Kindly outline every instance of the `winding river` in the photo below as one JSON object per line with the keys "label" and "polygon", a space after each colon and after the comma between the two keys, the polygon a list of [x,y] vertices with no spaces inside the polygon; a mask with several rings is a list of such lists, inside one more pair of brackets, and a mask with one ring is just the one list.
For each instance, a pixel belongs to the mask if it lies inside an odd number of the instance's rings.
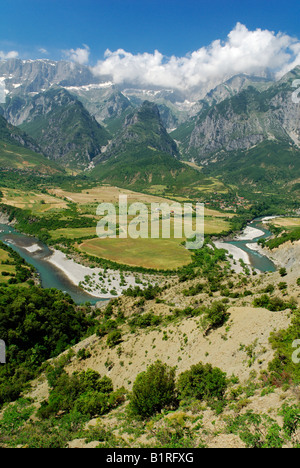
{"label": "winding river", "polygon": [[[100,299],[90,295],[72,283],[62,271],[47,261],[47,258],[53,253],[46,245],[34,238],[20,233],[12,227],[5,224],[0,224],[0,240],[14,250],[30,264],[35,267],[39,275],[42,287],[45,288],[55,288],[69,294],[77,305],[87,302],[94,304],[105,300]],[[32,247],[34,244],[35,248]]]}
{"label": "winding river", "polygon": [[[0,224],[0,240],[13,249],[38,271],[42,288],[55,288],[69,294],[77,305],[87,302],[94,304],[106,301],[90,295],[72,283],[64,273],[58,268],[46,260],[52,255],[51,250],[46,245],[34,238],[20,233],[10,226],[5,224]],[[255,244],[260,238],[269,238],[272,233],[263,227],[262,219],[257,219],[249,224],[247,229],[256,229],[259,236],[254,239],[246,236],[226,242],[240,249],[247,254],[252,267],[260,271],[265,272],[269,271],[272,272],[276,271],[276,267],[272,261],[265,256],[256,251],[251,249],[251,244]]]}
{"label": "winding river", "polygon": [[228,241],[228,243],[240,249],[248,255],[251,266],[255,269],[264,272],[275,272],[277,269],[274,263],[267,257],[258,252],[250,247],[254,247],[258,240],[263,239],[267,239],[273,234],[265,228],[262,222],[264,218],[259,218],[248,224],[247,229],[255,229],[264,233],[260,234],[256,237],[251,239],[240,239],[236,240]]}

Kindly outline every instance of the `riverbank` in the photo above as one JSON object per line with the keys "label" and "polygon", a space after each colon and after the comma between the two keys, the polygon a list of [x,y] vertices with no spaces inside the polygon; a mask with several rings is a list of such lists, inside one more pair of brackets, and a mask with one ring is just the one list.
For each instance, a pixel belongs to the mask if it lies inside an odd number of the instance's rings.
{"label": "riverbank", "polygon": [[[268,231],[263,230],[260,225],[258,227],[253,220],[242,232],[236,235],[231,239],[215,241],[214,244],[217,248],[227,250],[227,255],[232,268],[237,273],[243,273],[245,265],[253,269],[257,273],[261,273],[264,271],[275,271],[276,269],[275,264],[271,258],[267,253],[262,251],[257,243],[258,239],[268,236]],[[259,220],[259,223],[264,224],[272,217],[266,217]]]}
{"label": "riverbank", "polygon": [[251,266],[250,258],[248,254],[241,249],[231,244],[220,241],[215,241],[214,244],[217,249],[223,249],[227,250],[228,254],[228,259],[231,265],[231,268],[237,273],[242,273],[244,272],[244,268],[242,266],[240,261],[241,261],[248,266]]}
{"label": "riverbank", "polygon": [[101,299],[109,299],[117,297],[123,294],[124,291],[130,287],[134,288],[135,287],[146,288],[150,283],[154,285],[157,281],[157,278],[142,274],[124,273],[114,270],[98,268],[93,268],[82,265],[67,257],[67,255],[58,250],[54,250],[53,254],[49,257],[46,260],[57,268],[61,270],[75,286],[82,288],[85,292]]}
{"label": "riverbank", "polygon": [[235,236],[233,240],[238,240],[236,241],[242,240],[240,241],[252,240],[256,239],[265,235],[264,231],[258,229],[250,226],[247,226],[244,230],[242,234]]}

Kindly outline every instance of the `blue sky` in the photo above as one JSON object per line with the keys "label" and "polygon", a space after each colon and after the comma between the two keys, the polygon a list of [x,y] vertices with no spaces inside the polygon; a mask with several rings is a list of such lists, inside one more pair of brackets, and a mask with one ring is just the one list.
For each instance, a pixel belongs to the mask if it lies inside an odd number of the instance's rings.
{"label": "blue sky", "polygon": [[278,79],[300,63],[300,45],[299,0],[209,0],[13,0],[0,0],[0,59],[12,58],[31,59],[44,58],[57,60],[63,59],[90,66],[93,72],[100,77],[110,77],[115,84],[128,83],[176,88],[183,91],[198,86],[214,85],[236,74],[243,73],[262,76],[270,70]]}
{"label": "blue sky", "polygon": [[146,52],[152,53],[156,49],[166,56],[174,55],[181,56],[208,45],[215,39],[225,39],[237,22],[244,24],[250,30],[261,28],[277,32],[281,31],[293,36],[300,37],[299,0],[280,1],[276,0],[219,0],[215,1],[189,0],[0,0],[0,50],[6,53],[15,49],[21,58],[37,58],[42,55],[39,49],[47,50],[49,58],[61,59],[63,50],[81,48],[85,43],[90,49],[90,62],[93,63],[102,58],[106,49],[115,50],[121,48],[134,54]]}

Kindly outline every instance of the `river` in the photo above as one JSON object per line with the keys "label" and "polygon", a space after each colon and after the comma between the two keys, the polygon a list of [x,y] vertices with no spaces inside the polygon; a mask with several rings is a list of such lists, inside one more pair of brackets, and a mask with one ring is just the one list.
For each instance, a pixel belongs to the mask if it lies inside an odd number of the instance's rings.
{"label": "river", "polygon": [[[236,240],[228,241],[228,243],[240,249],[248,255],[251,267],[262,272],[275,272],[277,269],[275,265],[269,258],[254,250],[250,248],[254,243],[254,247],[258,240],[268,238],[273,234],[265,228],[262,222],[265,218],[259,218],[249,223],[247,227],[248,232],[255,229],[261,231],[261,233],[257,233],[257,237],[253,237],[250,233],[248,240],[247,238],[247,234],[242,236]],[[247,232],[245,229],[244,233]]]}
{"label": "river", "polygon": [[[47,258],[52,255],[52,251],[46,245],[34,238],[20,233],[12,227],[5,224],[0,224],[0,240],[14,250],[38,271],[42,288],[55,288],[64,292],[70,295],[76,304],[82,304],[86,302],[93,304],[104,301],[105,300],[90,295],[72,283],[62,271],[47,261]],[[33,245],[39,248],[32,248]]]}
{"label": "river", "polygon": [[[100,302],[107,301],[107,299],[101,299],[90,295],[80,288],[73,284],[65,274],[58,268],[46,260],[52,255],[52,251],[43,243],[33,237],[27,236],[18,232],[12,227],[5,224],[0,224],[0,240],[17,252],[22,257],[38,271],[42,288],[55,288],[64,292],[70,295],[76,304],[81,304],[87,302],[94,304]],[[266,229],[262,224],[262,219],[257,219],[249,224],[246,229],[251,230],[256,229],[260,231],[258,237],[253,239],[253,236],[242,235],[242,237],[229,241],[223,245],[225,249],[228,244],[232,245],[246,253],[253,268],[263,272],[272,272],[276,271],[276,267],[270,259],[256,251],[251,249],[251,244],[255,244],[260,238],[267,238],[271,236],[271,232]],[[222,242],[219,242],[219,248],[222,248]]]}

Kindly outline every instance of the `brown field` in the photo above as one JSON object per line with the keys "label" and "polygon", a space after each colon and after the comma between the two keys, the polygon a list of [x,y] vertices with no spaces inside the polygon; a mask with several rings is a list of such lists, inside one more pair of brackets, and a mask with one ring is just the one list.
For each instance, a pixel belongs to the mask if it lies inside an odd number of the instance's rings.
{"label": "brown field", "polygon": [[277,218],[273,220],[272,221],[272,222],[275,226],[293,229],[294,228],[299,228],[300,226],[300,218]]}
{"label": "brown field", "polygon": [[49,192],[78,204],[101,203],[112,203],[114,204],[119,202],[119,195],[127,195],[128,199],[128,203],[139,202],[145,203],[147,204],[157,202],[157,203],[168,202],[172,203],[171,201],[165,198],[155,196],[136,192],[111,186],[101,186],[93,188],[76,193],[68,192],[58,188],[49,191]]}
{"label": "brown field", "polygon": [[33,191],[29,192],[25,192],[20,190],[7,188],[1,188],[2,194],[3,192],[2,203],[23,209],[28,209],[32,211],[32,213],[41,214],[47,211],[67,208],[67,203],[62,200],[49,195],[38,192]]}

